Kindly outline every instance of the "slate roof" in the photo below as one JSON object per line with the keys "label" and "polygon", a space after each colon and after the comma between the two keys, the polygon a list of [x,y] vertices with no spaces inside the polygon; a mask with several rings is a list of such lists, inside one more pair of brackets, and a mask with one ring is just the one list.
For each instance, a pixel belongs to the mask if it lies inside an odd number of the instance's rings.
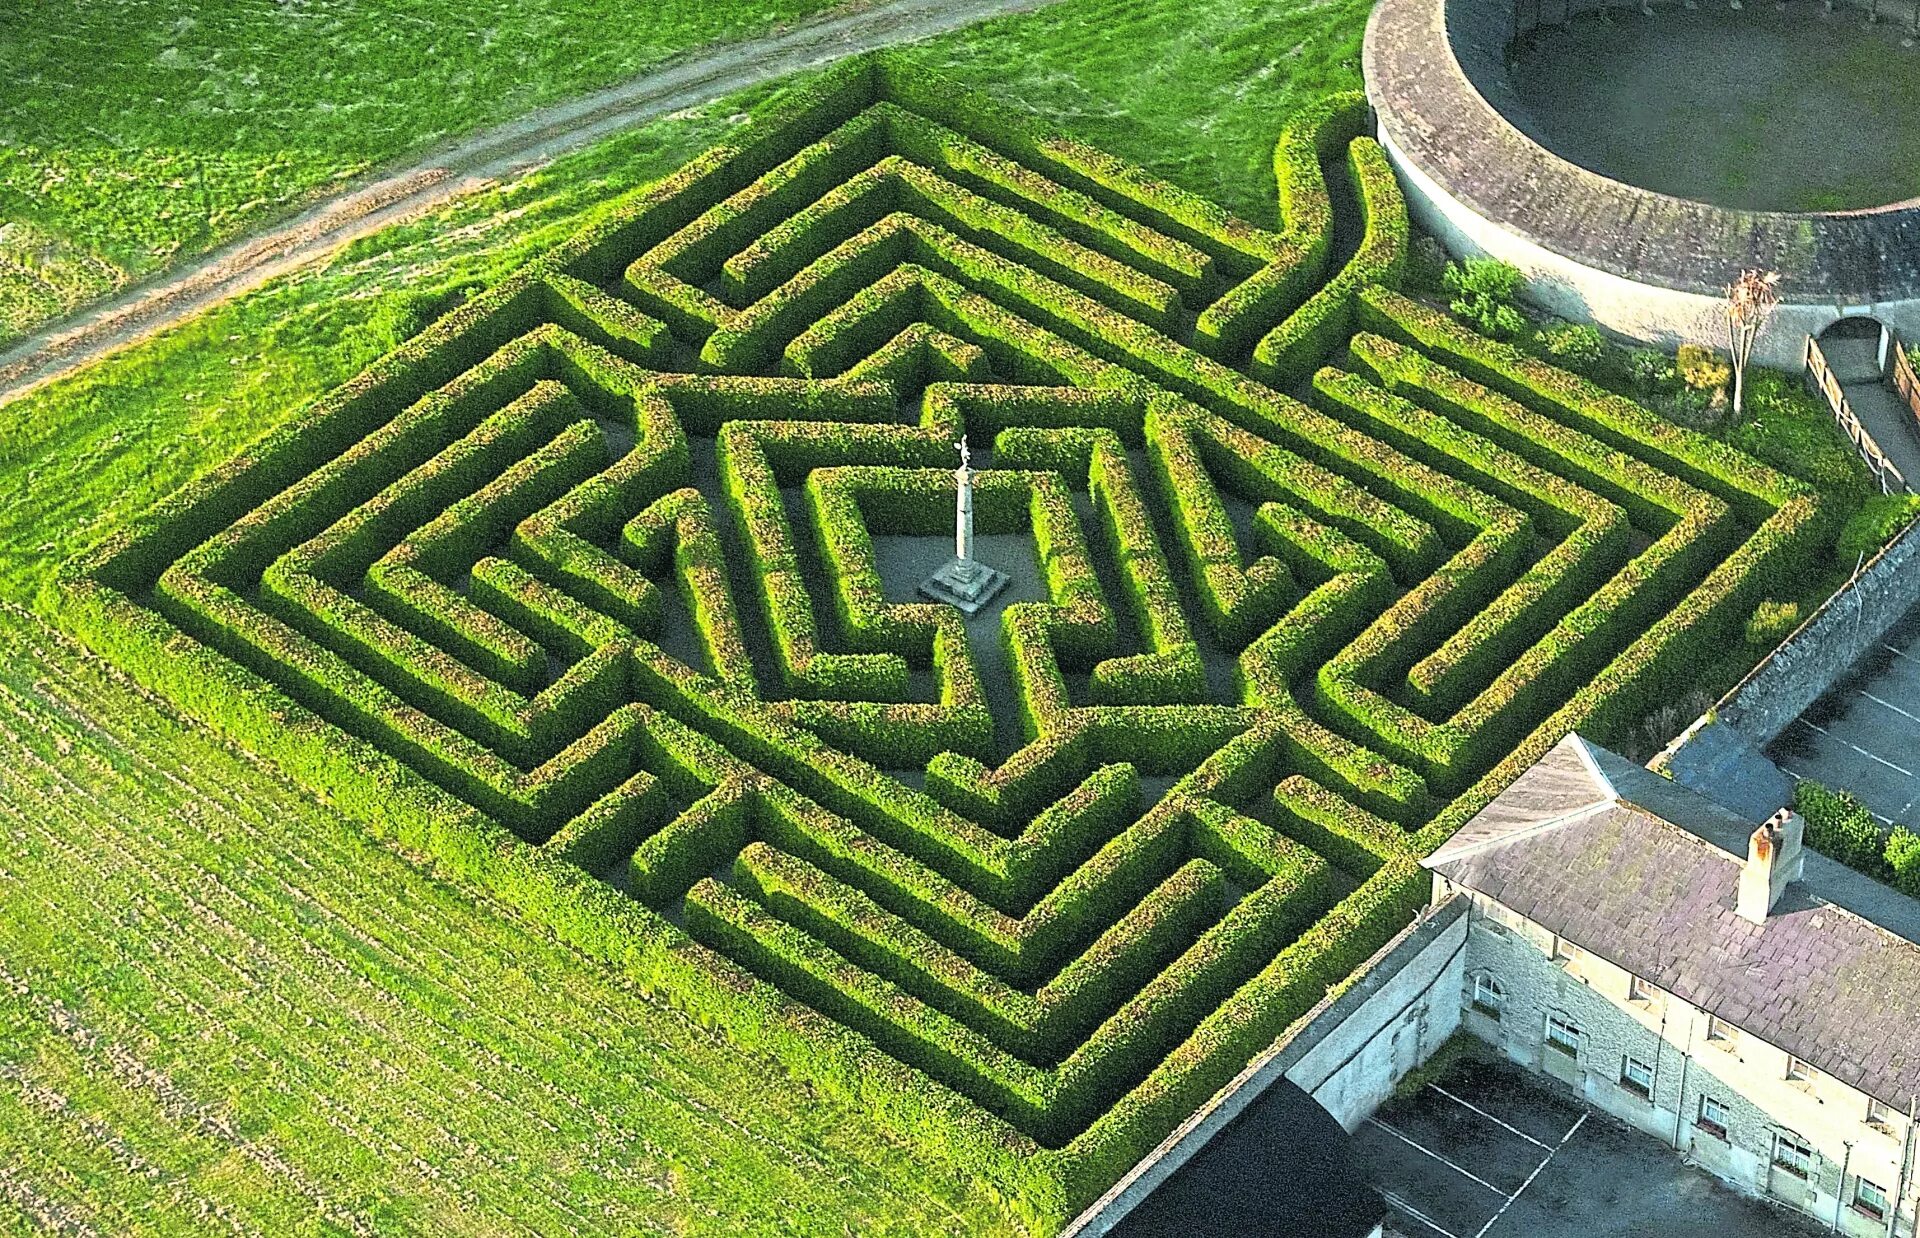
{"label": "slate roof", "polygon": [[1502,0],[1380,0],[1369,22],[1363,52],[1363,74],[1384,135],[1405,157],[1456,200],[1543,248],[1591,267],[1639,282],[1718,297],[1744,268],[1779,272],[1783,300],[1804,304],[1889,302],[1920,296],[1920,200],[1869,211],[1798,213],[1733,210],[1640,189],[1605,177],[1554,154],[1524,132],[1531,122],[1508,86],[1503,55],[1511,34],[1512,8]]}
{"label": "slate roof", "polygon": [[[1734,914],[1739,871],[1752,826],[1709,800],[1575,736],[1569,736],[1424,862],[1437,873],[1499,902],[1562,937],[1898,1109],[1920,1090],[1920,977],[1920,905],[1874,882],[1872,892],[1855,887],[1832,861],[1808,851],[1806,879],[1789,887],[1763,925]],[[1883,912],[1888,925],[1849,910],[1842,900],[1868,913]]]}

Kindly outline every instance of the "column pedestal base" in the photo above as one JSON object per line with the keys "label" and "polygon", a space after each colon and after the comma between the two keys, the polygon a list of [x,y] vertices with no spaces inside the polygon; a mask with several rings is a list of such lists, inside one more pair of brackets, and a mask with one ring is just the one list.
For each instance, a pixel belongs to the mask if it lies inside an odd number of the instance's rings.
{"label": "column pedestal base", "polygon": [[986,607],[1009,582],[1007,574],[976,560],[962,560],[955,557],[918,586],[919,593],[936,601],[955,606],[970,618]]}

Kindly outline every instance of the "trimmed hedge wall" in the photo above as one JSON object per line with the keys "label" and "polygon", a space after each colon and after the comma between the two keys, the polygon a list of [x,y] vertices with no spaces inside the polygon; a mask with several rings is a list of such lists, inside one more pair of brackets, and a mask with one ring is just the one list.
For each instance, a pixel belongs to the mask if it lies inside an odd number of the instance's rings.
{"label": "trimmed hedge wall", "polygon": [[[1714,660],[1734,627],[1832,540],[1823,506],[1803,486],[1399,296],[1407,215],[1357,95],[1309,108],[1277,141],[1278,228],[1260,228],[1077,142],[1028,131],[998,105],[883,59],[841,65],[770,103],[732,142],[644,190],[68,567],[53,600],[65,624],[141,681],[448,873],[497,894],[570,942],[984,1182],[1041,1232],[1063,1225],[1406,924],[1428,889],[1416,860],[1573,726],[1605,736]],[[1037,591],[971,623],[888,577],[875,537],[947,535],[956,439],[982,452],[974,500],[979,530],[1029,539]],[[1335,177],[1346,177],[1363,218],[1336,229]]]}

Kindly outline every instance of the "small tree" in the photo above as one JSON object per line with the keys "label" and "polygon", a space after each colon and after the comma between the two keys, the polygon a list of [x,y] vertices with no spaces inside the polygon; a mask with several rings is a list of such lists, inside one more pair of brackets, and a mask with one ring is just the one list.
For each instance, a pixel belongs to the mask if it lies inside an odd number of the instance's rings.
{"label": "small tree", "polygon": [[1742,414],[1745,372],[1760,331],[1778,303],[1778,274],[1749,270],[1744,272],[1728,287],[1726,309],[1733,374],[1733,414],[1737,418]]}

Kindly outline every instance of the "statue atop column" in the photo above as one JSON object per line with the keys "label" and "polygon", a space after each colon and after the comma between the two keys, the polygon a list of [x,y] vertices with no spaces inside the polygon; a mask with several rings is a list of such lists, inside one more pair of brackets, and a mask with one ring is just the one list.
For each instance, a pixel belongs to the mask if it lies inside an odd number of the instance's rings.
{"label": "statue atop column", "polygon": [[955,553],[953,558],[919,586],[919,592],[928,597],[956,606],[969,618],[985,607],[1009,582],[1008,575],[973,558],[973,481],[975,473],[971,466],[969,445],[964,438],[955,444],[960,456],[960,465],[954,472],[957,488],[956,503]]}
{"label": "statue atop column", "polygon": [[962,563],[972,563],[973,518],[972,505],[972,487],[973,471],[970,466],[970,450],[964,437],[955,445],[959,452],[961,462],[955,473],[957,488],[955,558]]}

